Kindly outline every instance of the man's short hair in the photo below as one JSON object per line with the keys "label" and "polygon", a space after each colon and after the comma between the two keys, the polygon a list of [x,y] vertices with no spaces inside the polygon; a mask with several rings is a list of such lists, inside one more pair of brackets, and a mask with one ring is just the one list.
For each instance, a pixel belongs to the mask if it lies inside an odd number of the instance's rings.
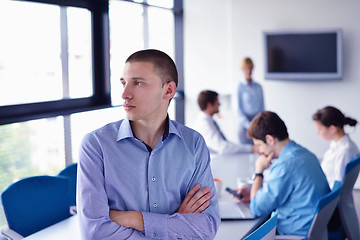
{"label": "man's short hair", "polygon": [[218,96],[218,93],[210,90],[205,90],[201,92],[200,93],[198,97],[198,103],[201,110],[206,110],[208,102],[209,103],[214,104]]}
{"label": "man's short hair", "polygon": [[262,111],[256,115],[250,123],[250,125],[247,131],[247,133],[248,137],[256,139],[261,140],[266,143],[266,135],[270,135],[276,138],[281,141],[286,139],[290,136],[288,136],[287,128],[285,124],[276,113],[268,111]]}
{"label": "man's short hair", "polygon": [[176,66],[173,60],[165,53],[161,51],[154,49],[148,49],[144,50],[138,51],[129,56],[127,60],[126,59],[126,63],[137,62],[145,62],[152,63],[154,67],[154,72],[161,78],[162,82],[163,85],[167,83],[172,81],[175,82],[176,86],[178,85],[178,74]]}
{"label": "man's short hair", "polygon": [[248,57],[244,58],[241,62],[241,66],[240,66],[242,70],[247,64],[252,70],[254,66],[254,65],[252,60]]}

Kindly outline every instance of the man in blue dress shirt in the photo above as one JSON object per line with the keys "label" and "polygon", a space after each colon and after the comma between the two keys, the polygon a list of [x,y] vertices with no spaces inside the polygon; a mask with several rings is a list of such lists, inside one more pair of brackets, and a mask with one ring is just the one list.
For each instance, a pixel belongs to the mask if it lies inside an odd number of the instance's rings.
{"label": "man in blue dress shirt", "polygon": [[77,204],[82,238],[87,240],[126,239],[213,239],[217,231],[220,221],[218,203],[211,170],[209,153],[203,138],[199,133],[176,122],[169,120],[167,113],[168,106],[176,91],[177,83],[177,71],[174,63],[169,56],[159,50],[144,50],[132,54],[126,61],[123,74],[120,80],[124,88],[122,96],[126,113],[126,118],[117,122],[111,123],[86,135],[81,146],[78,174]]}
{"label": "man in blue dress shirt", "polygon": [[[251,189],[242,189],[241,193],[245,196],[242,201],[251,199],[250,206],[251,210],[255,216],[266,216],[276,209],[278,214],[277,232],[281,235],[298,235],[305,236],[310,226],[315,210],[316,205],[319,199],[330,191],[325,175],[322,170],[319,162],[315,155],[303,147],[289,139],[287,129],[284,123],[275,112],[261,111],[251,122],[248,131],[248,135],[250,136],[262,155],[256,160],[254,179]],[[265,182],[263,182],[263,171],[269,166],[272,161],[270,172]]]}

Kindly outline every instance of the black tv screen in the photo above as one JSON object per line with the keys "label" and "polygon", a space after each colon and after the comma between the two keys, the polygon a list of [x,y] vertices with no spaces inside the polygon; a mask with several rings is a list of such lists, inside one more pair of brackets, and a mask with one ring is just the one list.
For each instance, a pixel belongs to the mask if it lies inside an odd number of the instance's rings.
{"label": "black tv screen", "polygon": [[342,34],[341,30],[332,30],[328,31],[298,31],[264,32],[265,52],[265,79],[300,80],[317,80],[338,79],[342,79]]}

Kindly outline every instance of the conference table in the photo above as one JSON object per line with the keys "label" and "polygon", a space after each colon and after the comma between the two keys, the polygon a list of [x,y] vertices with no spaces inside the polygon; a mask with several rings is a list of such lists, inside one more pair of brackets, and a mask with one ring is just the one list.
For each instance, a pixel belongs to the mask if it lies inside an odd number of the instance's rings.
{"label": "conference table", "polygon": [[78,217],[79,216],[75,215],[68,218],[49,227],[35,233],[29,236],[24,238],[24,239],[29,240],[79,240],[81,239],[79,226],[78,221]]}
{"label": "conference table", "polygon": [[[237,154],[233,155],[225,155],[212,157],[211,162],[211,167],[214,178],[222,178],[222,189],[219,197],[219,201],[237,201],[230,194],[225,191],[226,186],[233,188],[237,188],[237,179],[250,179],[254,169],[254,165],[257,155],[249,154]],[[75,215],[40,231],[33,234],[25,238],[27,240],[64,240],[62,239],[71,240],[77,240],[81,239],[78,221],[78,216]],[[222,221],[218,230],[215,240],[238,240],[243,238],[259,226],[265,219],[256,218],[251,220],[240,220]]]}
{"label": "conference table", "polygon": [[[219,202],[226,201],[238,201],[230,195],[225,189],[227,186],[233,189],[239,187],[238,182],[244,183],[245,182],[250,182],[254,170],[255,162],[258,156],[257,154],[239,153],[240,154],[222,155],[212,157],[211,162],[211,166],[213,177],[222,180],[222,186],[219,197]],[[257,218],[250,220],[222,220],[217,233],[215,240],[238,240],[243,238],[253,231],[266,220],[262,218]]]}

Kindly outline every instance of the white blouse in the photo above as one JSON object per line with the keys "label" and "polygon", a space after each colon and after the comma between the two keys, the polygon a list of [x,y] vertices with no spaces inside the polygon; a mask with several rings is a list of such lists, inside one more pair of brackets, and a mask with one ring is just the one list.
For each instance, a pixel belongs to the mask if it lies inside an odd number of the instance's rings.
{"label": "white blouse", "polygon": [[342,181],[345,173],[346,164],[352,160],[359,155],[359,150],[355,143],[352,141],[348,135],[343,136],[338,142],[332,141],[329,148],[324,155],[323,159],[321,163],[322,168],[327,178],[330,188],[332,188],[335,181]]}

